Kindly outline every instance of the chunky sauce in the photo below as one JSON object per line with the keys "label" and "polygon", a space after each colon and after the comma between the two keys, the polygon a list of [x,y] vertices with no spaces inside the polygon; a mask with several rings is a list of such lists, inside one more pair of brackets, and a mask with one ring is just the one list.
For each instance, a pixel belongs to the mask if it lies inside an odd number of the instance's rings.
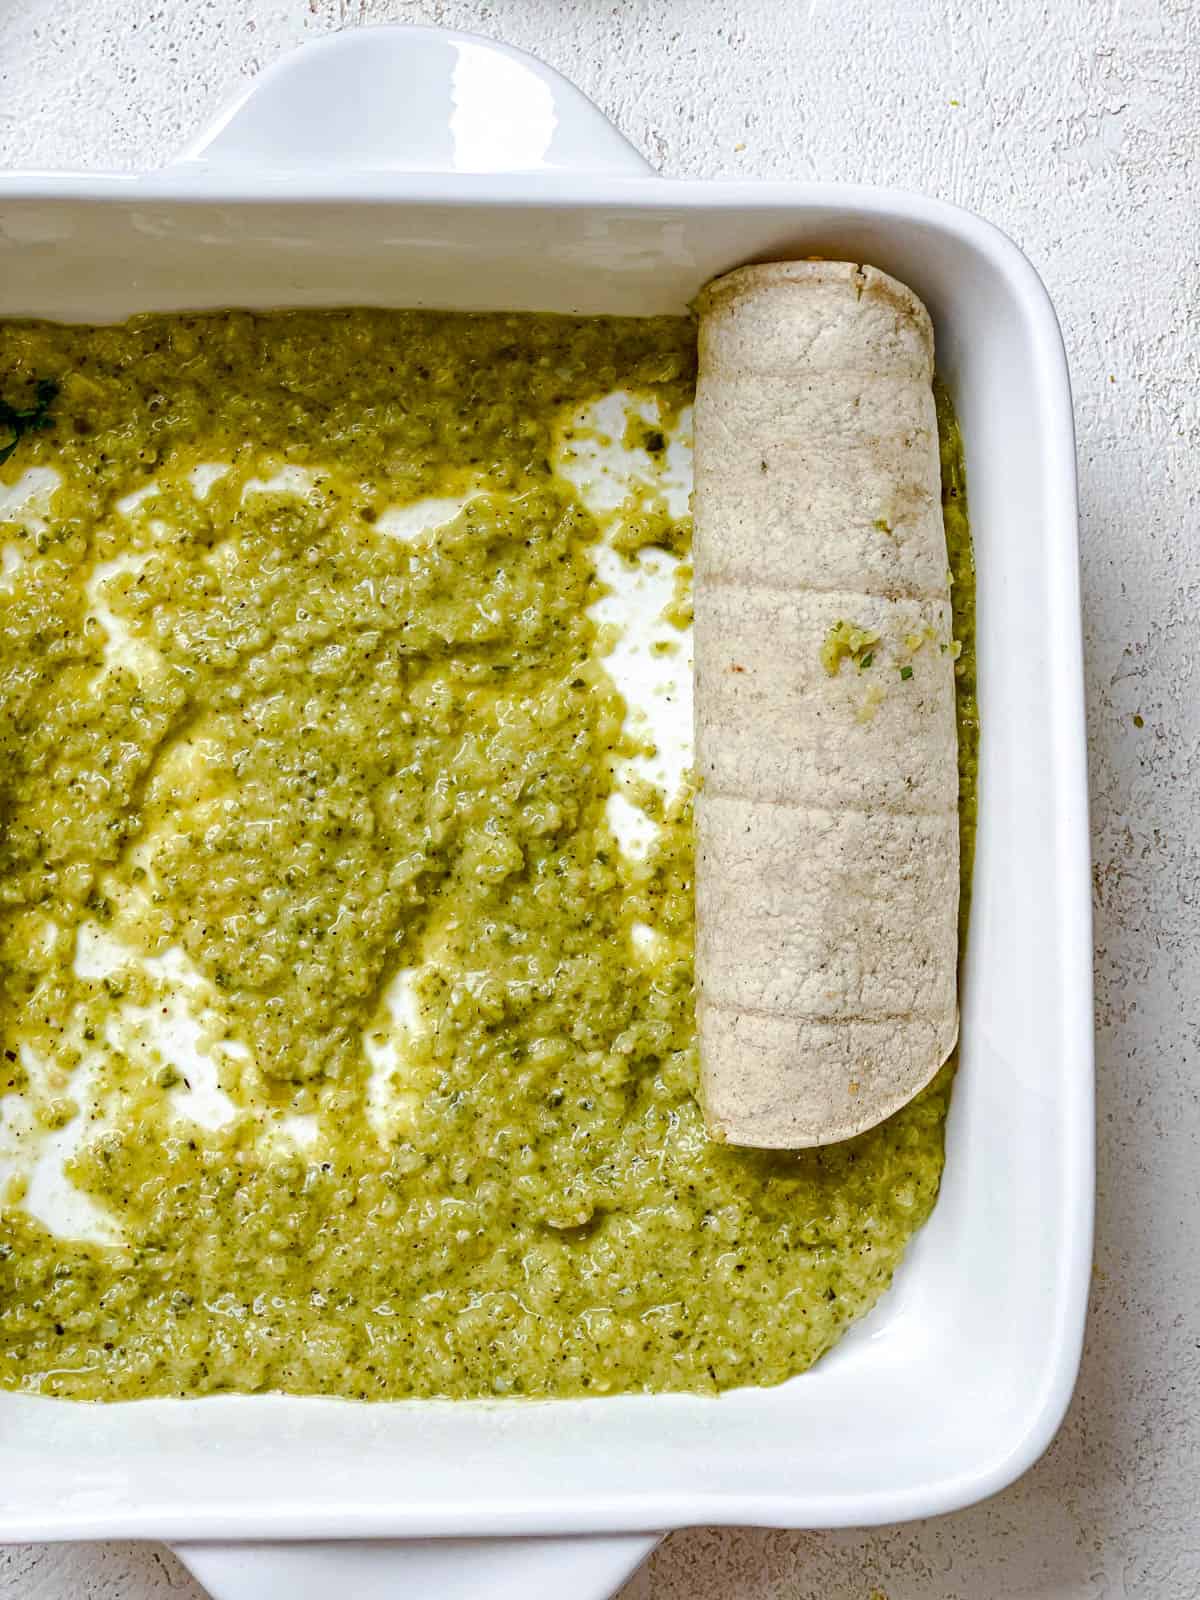
{"label": "chunky sauce", "polygon": [[[646,854],[625,851],[609,825],[616,766],[636,749],[590,608],[603,592],[593,558],[602,537],[630,563],[647,544],[680,556],[669,619],[686,626],[689,526],[652,493],[598,521],[556,468],[578,409],[622,388],[658,406],[626,441],[656,455],[691,395],[694,331],[689,322],[355,312],[144,318],[121,328],[0,325],[0,394],[16,409],[54,380],[50,425],[20,437],[0,484],[42,467],[62,475],[41,518],[0,524],[0,1129],[16,1153],[0,1219],[0,1386],[92,1399],[275,1389],[359,1397],[569,1395],[775,1383],[811,1364],[878,1297],[937,1196],[950,1069],[890,1123],[845,1145],[793,1155],[736,1151],[707,1141],[694,1099],[690,797],[627,789],[660,826]],[[959,637],[964,825],[974,816],[973,585],[956,431],[942,402],[943,463]],[[53,1233],[27,1206],[32,1155],[67,1137],[66,1173],[91,1229]],[[178,1061],[156,1044],[150,1020],[169,1015],[216,1067],[223,1118],[207,1117]],[[390,527],[387,510],[429,497],[452,501],[434,530],[412,537]]]}

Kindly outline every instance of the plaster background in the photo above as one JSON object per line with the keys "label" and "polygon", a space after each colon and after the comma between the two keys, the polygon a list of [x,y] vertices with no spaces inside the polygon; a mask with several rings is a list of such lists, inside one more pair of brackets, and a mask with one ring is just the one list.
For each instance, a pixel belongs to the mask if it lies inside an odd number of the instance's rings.
{"label": "plaster background", "polygon": [[[623,1593],[627,1600],[1191,1600],[1200,1594],[1200,1254],[1200,959],[1200,825],[1195,820],[1200,744],[1196,616],[1200,598],[1200,8],[1186,0],[474,0],[0,0],[0,166],[140,168],[161,163],[238,86],[284,49],[328,28],[394,20],[472,28],[532,49],[570,76],[666,174],[846,179],[918,188],[978,210],[1012,233],[1044,276],[1062,318],[1076,391],[1096,895],[1099,1209],[1094,1293],[1081,1384],[1067,1423],[1048,1455],[1023,1481],[987,1505],[931,1523],[859,1533],[797,1534],[697,1530],[673,1536]],[[130,1544],[0,1549],[0,1596],[17,1600],[194,1600],[202,1593],[166,1551]]]}

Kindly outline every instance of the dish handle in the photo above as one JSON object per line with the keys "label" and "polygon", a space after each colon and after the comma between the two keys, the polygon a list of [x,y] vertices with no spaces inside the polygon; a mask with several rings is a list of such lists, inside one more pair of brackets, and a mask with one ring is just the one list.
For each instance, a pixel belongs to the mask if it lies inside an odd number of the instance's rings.
{"label": "dish handle", "polygon": [[556,1600],[607,1600],[643,1563],[663,1535],[654,1533],[584,1537],[331,1542],[321,1543],[186,1544],[173,1546],[176,1555],[215,1600],[327,1600],[331,1594],[360,1600],[394,1600],[407,1594],[446,1600]]}
{"label": "dish handle", "polygon": [[344,178],[378,172],[492,174],[563,173],[635,177],[654,175],[647,162],[579,88],[526,52],[477,35],[430,27],[387,25],[324,34],[288,53],[260,74],[175,158],[172,170],[199,175],[251,173],[257,178],[325,174]]}

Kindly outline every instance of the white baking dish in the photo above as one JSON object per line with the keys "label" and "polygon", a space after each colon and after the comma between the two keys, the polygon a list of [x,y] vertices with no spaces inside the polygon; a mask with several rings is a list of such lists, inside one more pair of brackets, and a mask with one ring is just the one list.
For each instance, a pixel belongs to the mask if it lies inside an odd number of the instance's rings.
{"label": "white baking dish", "polygon": [[[886,1299],[819,1367],[775,1390],[567,1402],[368,1405],[273,1396],[96,1407],[0,1394],[0,1539],[150,1537],[181,1541],[283,1541],[642,1533],[638,1539],[510,1544],[486,1580],[489,1591],[580,1595],[604,1593],[648,1548],[653,1531],[705,1521],[820,1527],[896,1520],[952,1510],[1006,1486],[1043,1451],[1062,1418],[1077,1372],[1089,1272],[1093,1171],[1089,872],[1072,418],[1066,364],[1054,312],[1036,273],[1008,239],[974,216],[920,196],[847,187],[659,180],[580,94],[528,56],[436,30],[377,29],[332,36],[277,65],[181,162],[153,176],[0,176],[0,314],[100,320],[158,308],[367,304],[633,313],[680,312],[707,277],[748,259],[825,253],[873,262],[910,283],[929,305],[964,433],[978,570],[980,699],[984,734],[974,904],[964,990],[961,1070],[953,1097],[943,1195]],[[188,1559],[222,1594],[323,1591],[344,1578],[346,1546],[327,1547],[287,1577],[276,1553],[190,1551]],[[408,1581],[444,1597],[480,1583],[472,1552],[413,1546]],[[397,1545],[359,1555],[351,1592],[365,1596],[391,1575]]]}

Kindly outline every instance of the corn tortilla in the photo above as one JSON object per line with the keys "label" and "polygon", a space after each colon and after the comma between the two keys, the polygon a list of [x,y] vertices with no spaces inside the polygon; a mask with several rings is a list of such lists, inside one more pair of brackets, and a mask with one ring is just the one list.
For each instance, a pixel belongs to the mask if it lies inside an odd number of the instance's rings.
{"label": "corn tortilla", "polygon": [[695,416],[695,636],[697,769],[697,973],[702,1095],[709,1132],[733,1144],[794,1149],[848,1138],[886,1119],[930,1082],[957,1038],[958,834],[954,654],[934,396],[932,325],[913,292],[870,266],[804,260],[742,268],[710,284],[700,299],[700,363]]}

